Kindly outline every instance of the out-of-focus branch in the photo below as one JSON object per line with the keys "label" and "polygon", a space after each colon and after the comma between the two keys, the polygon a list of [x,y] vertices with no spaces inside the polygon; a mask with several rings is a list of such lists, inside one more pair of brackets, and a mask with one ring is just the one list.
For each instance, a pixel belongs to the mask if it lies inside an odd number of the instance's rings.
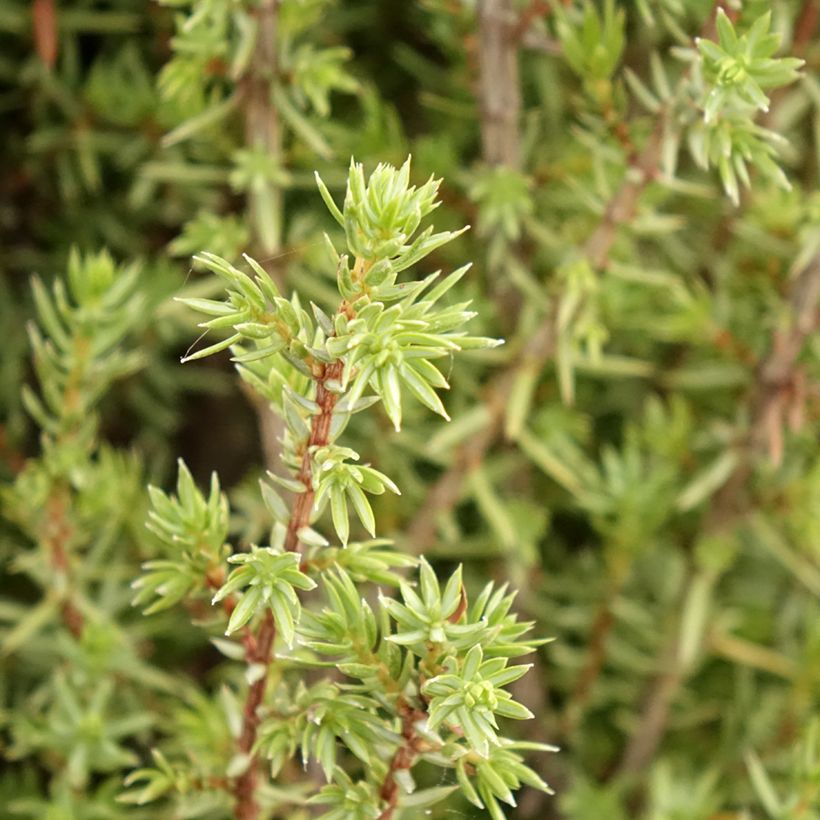
{"label": "out-of-focus branch", "polygon": [[[531,0],[530,4],[521,12],[513,30],[513,36],[523,48],[546,53],[555,56],[561,54],[561,43],[556,39],[551,37],[533,25],[539,19],[544,19],[552,13],[553,8],[549,0]],[[567,6],[572,0],[560,0],[563,6]]]}
{"label": "out-of-focus branch", "polygon": [[595,683],[603,670],[606,658],[606,643],[615,624],[614,606],[628,576],[631,562],[623,559],[613,570],[607,582],[605,593],[600,602],[591,627],[586,660],[576,681],[565,708],[560,728],[562,733],[566,737],[570,736],[582,718],[590,698]]}
{"label": "out-of-focus branch", "polygon": [[794,32],[793,44],[792,51],[799,56],[803,54],[813,38],[820,15],[820,0],[805,0],[796,21]]}
{"label": "out-of-focus branch", "polygon": [[479,88],[483,158],[490,164],[518,168],[520,164],[520,128],[521,104],[518,62],[518,38],[516,34],[517,18],[511,0],[482,0],[479,4],[479,53],[480,65]]}
{"label": "out-of-focus branch", "polygon": [[[552,309],[544,318],[520,353],[509,366],[492,380],[485,391],[487,418],[485,426],[455,452],[451,466],[432,486],[408,530],[410,549],[420,552],[429,547],[435,537],[437,521],[442,513],[453,508],[458,502],[468,475],[482,460],[501,434],[505,409],[516,374],[522,368],[541,369],[554,353],[556,342],[556,318],[560,312],[560,295]],[[603,217],[583,247],[583,253],[594,270],[600,271],[606,268],[611,250],[617,238],[618,229],[634,217],[640,198],[647,186],[659,173],[664,131],[669,113],[666,107],[658,113],[655,125],[643,148],[631,157],[621,184],[606,206]],[[724,7],[724,0],[717,0],[700,32],[701,37],[713,36],[718,8]],[[502,19],[515,20],[508,16]]]}
{"label": "out-of-focus branch", "polygon": [[[750,428],[742,455],[733,473],[714,498],[705,519],[703,531],[709,533],[724,531],[743,514],[747,500],[745,495],[752,468],[752,459],[763,450],[774,460],[779,460],[782,453],[782,429],[787,407],[795,395],[795,383],[800,380],[798,358],[808,337],[820,327],[820,254],[817,254],[793,281],[788,300],[791,318],[787,326],[774,332],[769,352],[757,368],[756,377],[748,399]],[[662,656],[661,670],[651,685],[645,699],[641,719],[626,749],[616,772],[622,775],[634,775],[643,770],[653,758],[664,736],[673,702],[688,673],[679,657],[680,622],[676,621]]]}
{"label": "out-of-focus branch", "polygon": [[[278,111],[273,101],[272,84],[277,72],[278,0],[262,0],[255,12],[258,27],[254,53],[247,72],[242,79],[245,122],[245,142],[248,147],[262,151],[278,162],[282,154],[281,127]],[[249,220],[252,230],[252,254],[261,260],[274,280],[280,279],[274,263],[282,242],[282,190],[270,180],[263,185],[249,192],[247,205]],[[274,469],[279,460],[282,423],[265,401],[254,397],[252,401],[258,420],[258,429],[266,467]]]}
{"label": "out-of-focus branch", "polygon": [[751,405],[751,430],[754,448],[765,448],[774,464],[782,459],[784,422],[788,422],[797,427],[802,416],[803,378],[796,362],[807,338],[818,326],[818,302],[820,298],[820,254],[806,266],[793,283],[789,299],[791,321],[788,327],[779,329],[774,332],[770,353],[758,369]]}
{"label": "out-of-focus branch", "polygon": [[[791,49],[792,56],[803,58],[814,37],[820,17],[820,0],[805,0],[795,20],[794,31]],[[789,91],[788,87],[781,87],[772,92],[769,110],[762,116],[762,122],[765,126],[772,122],[776,110]]]}
{"label": "out-of-focus branch", "polygon": [[683,669],[678,660],[678,645],[676,639],[665,646],[661,656],[661,669],[645,702],[638,730],[633,734],[621,762],[615,771],[616,775],[631,775],[640,771],[653,757],[664,731],[672,703],[683,678]]}
{"label": "out-of-focus branch", "polygon": [[[452,508],[458,501],[467,476],[483,459],[486,453],[501,434],[505,409],[516,374],[521,367],[541,368],[553,354],[556,342],[555,318],[560,310],[556,304],[553,309],[543,320],[523,350],[510,367],[495,377],[486,390],[485,403],[488,412],[486,425],[456,451],[451,467],[433,485],[418,515],[411,524],[407,534],[414,550],[423,551],[435,538],[437,517],[444,511]],[[617,237],[617,229],[633,217],[641,194],[657,173],[660,160],[663,126],[660,121],[643,149],[631,162],[625,174],[623,182],[610,201],[599,224],[585,244],[583,252],[594,268],[600,270],[606,267],[611,249]]]}
{"label": "out-of-focus branch", "polygon": [[69,556],[66,547],[70,542],[73,535],[71,525],[67,519],[68,491],[61,487],[56,487],[46,504],[42,540],[49,552],[54,573],[58,576],[57,587],[62,587],[64,591],[60,607],[63,623],[77,640],[82,636],[84,625],[84,616],[72,600]]}
{"label": "out-of-focus branch", "polygon": [[[535,0],[521,16],[516,14],[511,0],[481,0],[478,11],[479,29],[479,91],[482,156],[487,164],[516,169],[520,164],[520,123],[521,105],[518,64],[518,45],[521,37],[541,10],[540,0]],[[513,372],[501,374],[498,384],[492,386],[485,399],[489,413],[487,425],[455,453],[452,466],[430,489],[422,511],[411,523],[407,538],[413,549],[420,551],[435,539],[437,513],[454,507],[458,502],[465,479],[481,461],[499,433],[506,397],[512,384]]]}
{"label": "out-of-focus branch", "polygon": [[[247,72],[242,80],[245,121],[245,142],[248,147],[263,151],[278,162],[282,151],[279,114],[273,101],[272,84],[277,72],[277,41],[279,0],[262,0],[256,11],[257,24],[258,28],[254,53]],[[253,232],[253,250],[256,255],[264,258],[276,254],[281,248],[281,228],[282,192],[273,182],[269,183],[249,193],[248,209]],[[262,231],[260,227],[264,220],[274,219],[274,223]]]}

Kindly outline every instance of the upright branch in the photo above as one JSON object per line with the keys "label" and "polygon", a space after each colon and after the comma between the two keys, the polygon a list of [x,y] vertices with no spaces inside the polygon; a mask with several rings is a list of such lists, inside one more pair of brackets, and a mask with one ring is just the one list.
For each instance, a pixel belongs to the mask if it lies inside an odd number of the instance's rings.
{"label": "upright branch", "polygon": [[[278,111],[274,102],[273,87],[277,74],[278,0],[262,0],[254,11],[256,30],[254,50],[246,73],[242,80],[243,103],[245,123],[245,142],[248,148],[258,152],[270,163],[278,165],[282,162],[281,130]],[[268,173],[264,178],[260,177],[247,192],[249,222],[253,230],[252,253],[258,254],[265,262],[273,277],[277,275],[271,261],[280,251],[282,237],[283,197],[281,188]],[[260,437],[266,464],[274,466],[279,458],[279,441],[282,431],[281,423],[265,401],[253,401],[258,419]]]}
{"label": "upright branch", "polygon": [[[278,111],[274,103],[273,86],[277,76],[277,44],[279,0],[261,0],[253,16],[257,26],[254,49],[247,71],[241,82],[245,125],[245,142],[249,148],[265,156],[269,162],[280,163],[282,159],[281,131]],[[279,252],[281,243],[282,191],[271,179],[260,179],[248,193],[250,220],[254,230],[254,252],[266,259]]]}
{"label": "upright branch", "polygon": [[[380,164],[367,182],[361,165],[351,164],[343,212],[318,177],[319,189],[333,217],[344,230],[353,263],[337,255],[338,308],[332,316],[312,304],[312,316],[302,308],[297,294],[286,300],[262,266],[246,256],[252,275],[209,253],[198,260],[227,283],[228,301],[189,299],[183,301],[210,317],[201,327],[230,330],[227,337],[189,355],[193,360],[230,347],[243,377],[276,407],[283,421],[282,460],[292,476],[268,475],[293,495],[289,505],[267,481],[262,483],[262,496],[274,520],[270,545],[230,555],[228,561],[237,565],[214,595],[213,602],[228,602],[226,635],[241,632],[249,681],[230,781],[238,820],[252,820],[260,814],[260,756],[264,747],[276,758],[282,724],[264,714],[276,638],[292,647],[298,629],[315,639],[306,644],[319,653],[338,652],[326,630],[341,628],[345,619],[357,622],[343,629],[342,655],[354,654],[338,667],[346,674],[370,680],[384,691],[380,704],[390,704],[402,734],[387,730],[364,746],[346,730],[336,735],[361,757],[365,748],[382,748],[386,737],[394,748],[389,764],[379,758],[365,783],[353,784],[334,764],[336,743],[322,723],[311,718],[300,741],[305,755],[310,754],[312,727],[317,727],[316,756],[331,785],[316,796],[318,802],[372,801],[374,816],[391,817],[401,801],[401,789],[420,753],[444,746],[429,735],[451,713],[444,692],[468,687],[464,702],[483,709],[480,720],[463,707],[454,737],[466,736],[482,759],[499,743],[493,712],[517,719],[532,716],[501,687],[523,675],[528,666],[506,668],[506,657],[531,651],[539,642],[518,639],[530,628],[506,614],[513,599],[487,589],[467,627],[466,599],[459,570],[442,593],[430,566],[422,567],[423,602],[407,584],[401,588],[416,612],[385,598],[380,626],[367,621],[368,609],[344,567],[380,583],[399,584],[390,566],[407,562],[377,549],[384,542],[350,545],[351,510],[364,530],[375,537],[375,518],[367,495],[399,490],[385,474],[358,462],[358,454],[336,442],[351,416],[378,401],[397,430],[401,427],[404,391],[442,417],[449,418],[435,389],[449,386],[432,361],[464,349],[496,346],[499,341],[467,335],[463,327],[473,315],[466,302],[445,305],[441,300],[469,270],[467,265],[435,284],[437,272],[420,281],[397,282],[399,274],[460,233],[419,230],[421,220],[436,207],[437,180],[411,187],[409,160],[400,170]],[[201,567],[205,588],[218,573],[210,566],[222,552],[228,517],[215,482],[207,502],[182,466],[177,500],[154,490],[152,520],[169,545],[185,547],[184,562],[148,562],[149,573],[136,583],[140,603],[158,595],[157,609],[194,590],[191,568]],[[302,607],[296,590],[309,591],[317,585],[309,574],[320,572],[330,601],[344,609],[344,618],[312,616],[301,627]],[[336,707],[362,713],[367,727],[383,707],[365,697],[335,694]],[[484,628],[493,657],[483,662],[481,646],[452,639]],[[508,765],[538,787],[547,787],[509,750],[499,765]],[[327,508],[341,551],[314,527]],[[472,802],[494,804],[497,794],[483,786]],[[420,639],[418,628],[406,628],[406,619],[429,626],[429,639]],[[391,635],[388,614],[396,618],[407,634]],[[403,660],[397,646],[413,645]],[[208,532],[207,538],[193,538],[196,528]],[[458,652],[472,647],[464,659]]]}
{"label": "upright branch", "polygon": [[73,251],[69,257],[67,277],[57,279],[50,290],[36,277],[31,284],[38,318],[28,328],[34,355],[34,364],[40,391],[24,388],[23,403],[42,429],[42,455],[21,474],[21,482],[42,471],[39,480],[48,493],[41,497],[24,488],[21,509],[31,507],[18,523],[46,550],[45,558],[52,571],[52,586],[59,596],[59,609],[64,625],[76,639],[82,635],[85,621],[79,589],[73,570],[72,551],[83,542],[77,515],[77,483],[71,471],[77,459],[87,470],[96,455],[98,424],[95,410],[100,397],[113,381],[140,368],[142,356],[115,349],[139,320],[143,299],[136,291],[137,268],[118,270],[107,252],[83,257]]}
{"label": "upright branch", "polygon": [[[246,660],[249,667],[256,666],[263,670],[249,688],[243,711],[243,723],[238,745],[239,754],[249,755],[250,761],[247,768],[235,781],[236,820],[254,820],[259,813],[256,795],[259,772],[258,755],[253,753],[261,718],[260,710],[266,690],[276,633],[276,625],[272,612],[268,608],[255,635],[250,633],[245,636]],[[303,446],[301,462],[296,479],[304,488],[294,497],[283,545],[284,551],[297,552],[301,549],[300,532],[310,525],[314,511],[315,489],[313,462],[317,449],[327,447],[331,442],[330,433],[334,410],[340,395],[328,389],[328,382],[339,380],[343,371],[341,361],[325,363],[316,361],[311,363],[318,411],[312,418],[309,437]]]}
{"label": "upright branch", "polygon": [[480,118],[483,158],[488,164],[505,166],[516,169],[520,164],[520,131],[521,99],[518,60],[517,18],[512,0],[480,0],[478,9],[479,23],[479,82]]}
{"label": "upright branch", "polygon": [[803,381],[797,361],[807,339],[818,328],[818,303],[820,299],[820,255],[816,255],[797,276],[792,285],[788,299],[789,321],[785,327],[775,329],[769,354],[759,365],[750,402],[752,443],[753,449],[767,449],[772,463],[779,464],[783,453],[783,426],[788,419],[795,427],[802,417]]}

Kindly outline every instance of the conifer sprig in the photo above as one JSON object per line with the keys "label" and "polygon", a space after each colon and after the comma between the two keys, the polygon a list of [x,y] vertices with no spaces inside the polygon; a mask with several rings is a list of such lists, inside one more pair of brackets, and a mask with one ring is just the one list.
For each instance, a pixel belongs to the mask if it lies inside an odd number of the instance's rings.
{"label": "conifer sprig", "polygon": [[[152,612],[210,585],[220,571],[211,565],[222,554],[233,566],[212,601],[227,602],[225,634],[242,633],[248,682],[234,760],[229,767],[237,818],[255,818],[260,811],[260,754],[268,755],[276,772],[298,746],[305,761],[315,756],[329,784],[315,798],[330,807],[325,817],[357,815],[390,818],[399,806],[421,805],[445,797],[453,787],[412,795],[411,768],[426,755],[441,764],[441,750],[449,744],[452,763],[468,751],[483,759],[503,741],[496,717],[532,717],[502,688],[525,673],[528,666],[508,666],[509,657],[530,652],[540,643],[525,637],[531,624],[517,622],[504,591],[485,590],[471,609],[459,569],[441,590],[431,565],[421,561],[420,596],[391,569],[412,562],[377,547],[385,542],[350,543],[351,530],[358,525],[373,538],[378,528],[368,496],[400,491],[393,480],[338,442],[352,414],[378,403],[399,430],[405,394],[447,419],[438,391],[449,386],[433,360],[467,349],[496,346],[497,340],[468,335],[465,326],[474,316],[467,302],[452,302],[448,297],[469,266],[440,279],[438,272],[418,281],[401,281],[398,276],[462,231],[435,232],[420,225],[437,205],[438,181],[431,179],[418,188],[411,184],[409,159],[400,169],[381,164],[366,179],[361,164],[351,163],[343,209],[339,209],[320,179],[319,190],[334,218],[344,227],[352,266],[345,255],[336,255],[339,307],[331,316],[313,304],[310,314],[296,295],[286,300],[256,261],[246,256],[249,273],[212,254],[202,254],[198,260],[226,283],[227,299],[185,299],[187,306],[206,314],[205,331],[227,332],[226,338],[186,357],[185,362],[231,348],[240,369],[252,363],[262,383],[268,383],[267,369],[281,377],[281,390],[270,397],[285,426],[282,460],[291,473],[261,483],[262,498],[274,522],[269,545],[238,553],[223,551],[225,507],[215,483],[207,502],[192,486],[183,464],[177,501],[154,490],[153,525],[168,547],[184,553],[145,565],[149,573],[137,582],[138,602],[157,596]],[[313,654],[306,662],[324,666],[328,655],[350,681],[337,689],[303,689],[301,709],[286,719],[265,715],[277,637],[290,651],[303,646]],[[357,579],[400,584],[404,604],[382,596],[375,613],[360,595]],[[336,761],[339,743],[368,765],[369,775],[354,783]],[[304,607],[300,597],[319,583],[329,605],[318,613]],[[326,510],[340,548],[322,531]],[[509,773],[531,771],[511,756]],[[198,586],[191,577],[192,566],[205,574]],[[274,485],[289,491],[288,501]]]}

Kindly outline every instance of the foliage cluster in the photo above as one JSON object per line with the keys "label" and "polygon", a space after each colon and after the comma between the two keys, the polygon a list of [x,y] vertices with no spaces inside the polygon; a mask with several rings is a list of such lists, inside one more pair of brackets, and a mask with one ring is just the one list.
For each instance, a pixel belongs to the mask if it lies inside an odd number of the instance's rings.
{"label": "foliage cluster", "polygon": [[820,273],[818,10],[816,0],[436,0],[397,4],[365,0],[109,0],[8,0],[0,11],[0,117],[3,121],[0,406],[0,690],[0,814],[34,818],[406,818],[440,816],[799,820],[820,816],[820,607],[818,396]]}

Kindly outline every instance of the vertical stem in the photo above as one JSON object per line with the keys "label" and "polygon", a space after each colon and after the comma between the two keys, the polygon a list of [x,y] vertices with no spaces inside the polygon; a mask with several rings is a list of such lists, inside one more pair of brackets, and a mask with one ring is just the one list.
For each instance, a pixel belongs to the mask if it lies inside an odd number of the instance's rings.
{"label": "vertical stem", "polygon": [[517,40],[515,33],[517,23],[512,0],[479,0],[479,58],[480,66],[479,87],[483,157],[489,164],[518,168],[520,164],[520,128],[521,102],[519,78]]}
{"label": "vertical stem", "polygon": [[[240,753],[251,755],[247,770],[235,780],[233,789],[236,800],[235,820],[256,820],[259,814],[256,792],[259,770],[257,755],[252,755],[260,722],[259,710],[267,687],[268,668],[273,658],[273,646],[276,630],[272,613],[268,609],[256,635],[248,634],[245,639],[247,664],[260,664],[265,670],[249,689],[244,708],[242,729],[238,745]],[[297,478],[304,486],[304,491],[295,497],[284,543],[284,550],[299,551],[299,531],[310,524],[315,494],[313,483],[313,452],[318,447],[326,446],[330,441],[330,431],[338,395],[327,388],[327,382],[341,378],[342,362],[316,366],[316,401],[321,411],[312,417],[310,435],[304,446],[300,468]],[[344,304],[341,310],[350,310]]]}
{"label": "vertical stem", "polygon": [[267,686],[268,668],[273,656],[273,645],[275,637],[275,623],[269,608],[256,635],[248,634],[245,639],[246,649],[246,660],[248,664],[262,664],[265,668],[265,673],[250,686],[243,711],[243,723],[238,745],[239,752],[250,756],[246,770],[234,781],[233,790],[236,801],[235,810],[235,820],[255,820],[259,815],[259,806],[256,800],[256,791],[259,772],[258,759],[252,750],[256,740],[260,717],[259,711]]}
{"label": "vertical stem", "polygon": [[427,717],[426,712],[414,709],[402,699],[398,705],[402,718],[402,742],[391,759],[388,770],[380,790],[380,797],[387,805],[379,815],[377,820],[393,820],[400,796],[399,785],[396,776],[401,770],[410,770],[413,766],[418,753],[417,748],[418,738],[415,727],[416,721],[421,720]]}
{"label": "vertical stem", "polygon": [[66,589],[61,605],[61,612],[64,624],[76,640],[82,636],[84,625],[84,616],[72,601],[70,594],[70,575],[69,558],[66,547],[72,535],[72,529],[66,517],[66,508],[70,502],[68,490],[58,485],[46,502],[46,518],[42,536],[43,543],[47,545],[55,574],[65,579]]}
{"label": "vertical stem", "polygon": [[325,446],[329,443],[330,430],[333,414],[338,398],[337,394],[327,389],[326,382],[340,378],[343,363],[337,362],[332,364],[322,366],[317,382],[316,402],[320,408],[320,412],[312,418],[310,436],[303,451],[301,464],[297,480],[304,485],[304,491],[296,496],[285,539],[285,549],[293,551],[299,549],[299,529],[310,524],[310,517],[315,496],[312,469],[312,453],[315,448]]}
{"label": "vertical stem", "polygon": [[[278,114],[272,98],[272,86],[277,70],[278,0],[261,0],[256,12],[258,28],[254,54],[245,81],[245,140],[249,147],[263,151],[278,162],[281,157],[281,132]],[[250,756],[246,771],[234,781],[235,811],[236,820],[255,820],[260,815],[256,796],[259,767],[258,758],[252,751],[256,741],[260,719],[259,710],[265,694],[276,631],[273,615],[267,610],[256,635],[248,634],[245,640],[247,665],[261,665],[265,671],[249,688],[244,708],[242,729],[238,744],[239,752]],[[262,258],[262,263],[269,262],[281,247],[282,193],[272,181],[267,180],[249,193],[248,209],[253,232],[254,249]],[[282,425],[265,401],[256,404],[261,441],[267,465],[272,468],[279,458]]]}
{"label": "vertical stem", "polygon": [[[256,12],[258,30],[254,54],[247,73],[243,79],[245,100],[245,140],[248,147],[262,151],[278,162],[282,159],[281,130],[278,112],[273,102],[272,87],[277,71],[278,0],[261,0]],[[248,196],[248,209],[254,233],[253,239],[254,251],[265,258],[277,253],[281,246],[282,191],[272,182],[268,181],[263,185],[252,189]]]}
{"label": "vertical stem", "polygon": [[[244,99],[245,129],[245,142],[248,147],[262,151],[278,163],[281,162],[282,150],[281,126],[277,109],[273,102],[272,85],[277,73],[278,0],[261,0],[255,11],[257,26],[255,49],[247,73],[242,79]],[[252,231],[251,249],[279,285],[281,277],[275,268],[275,258],[281,248],[283,199],[281,189],[271,180],[255,184],[248,193],[248,215]],[[254,400],[265,464],[271,469],[277,464],[280,452],[281,422],[271,411],[266,401]]]}

